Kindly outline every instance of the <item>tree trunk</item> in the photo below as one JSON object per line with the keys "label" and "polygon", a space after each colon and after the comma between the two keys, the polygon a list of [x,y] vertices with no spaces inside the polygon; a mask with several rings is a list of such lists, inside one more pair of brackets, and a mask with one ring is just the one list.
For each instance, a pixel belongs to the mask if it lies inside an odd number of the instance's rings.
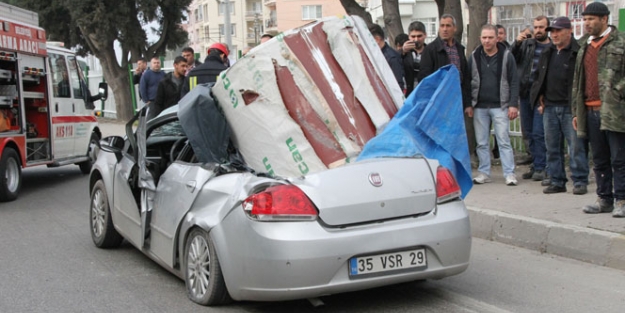
{"label": "tree trunk", "polygon": [[116,105],[116,119],[122,121],[129,121],[134,115],[132,104],[132,100],[130,86],[130,80],[128,70],[119,66],[114,49],[111,45],[110,48],[100,50],[95,56],[100,60],[103,70],[104,76],[112,91]]}
{"label": "tree trunk", "polygon": [[[438,17],[440,18],[444,13],[445,12],[446,0],[435,0],[436,5],[437,3],[438,13]],[[454,0],[449,0],[452,1],[456,1]]]}
{"label": "tree trunk", "polygon": [[[456,26],[457,28],[455,34],[455,38],[458,42],[462,42],[462,37],[464,29],[464,23],[463,19],[461,1],[459,0],[448,0],[444,2],[444,13],[448,13],[455,17],[456,21]],[[470,49],[466,51],[471,51]]]}
{"label": "tree trunk", "polygon": [[365,8],[360,5],[354,0],[340,0],[341,3],[343,7],[348,15],[353,15],[361,17],[365,22],[368,28],[371,24],[373,24],[372,18],[370,13],[366,11],[366,8]]}
{"label": "tree trunk", "polygon": [[395,43],[394,41],[396,36],[404,32],[400,16],[398,0],[382,0],[382,7],[384,14],[384,19],[385,27],[387,31],[388,41],[391,47],[395,48]]}
{"label": "tree trunk", "polygon": [[[116,110],[117,120],[124,121],[130,120],[134,116],[130,86],[129,75],[127,70],[122,69],[116,64],[109,65],[103,64],[103,66],[106,77],[110,77],[107,81],[113,92],[116,105]],[[113,69],[106,70],[109,66]]]}
{"label": "tree trunk", "polygon": [[122,60],[122,66],[119,65],[113,43],[112,39],[108,40],[104,40],[95,33],[89,33],[84,26],[80,25],[79,26],[83,34],[89,34],[84,37],[85,41],[96,58],[100,61],[103,71],[103,75],[112,92],[115,99],[116,109],[116,119],[120,121],[128,121],[134,116],[130,86],[130,80],[127,67],[128,65],[128,60]]}
{"label": "tree trunk", "polygon": [[468,5],[469,9],[469,28],[467,44],[467,53],[472,52],[480,43],[480,39],[479,41],[482,26],[487,23],[488,19],[488,14],[493,4],[493,0],[465,0]]}

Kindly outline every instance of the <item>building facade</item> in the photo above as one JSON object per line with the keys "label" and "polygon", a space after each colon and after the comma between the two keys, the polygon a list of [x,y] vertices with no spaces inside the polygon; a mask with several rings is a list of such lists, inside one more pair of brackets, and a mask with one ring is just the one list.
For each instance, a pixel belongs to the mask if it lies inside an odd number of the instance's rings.
{"label": "building facade", "polygon": [[[230,49],[234,59],[238,58],[233,51],[238,51],[247,46],[253,47],[259,43],[261,35],[267,33],[274,35],[289,29],[304,25],[322,17],[336,15],[344,15],[345,11],[339,1],[334,0],[229,0],[231,42]],[[226,43],[225,20],[226,5],[224,0],[194,0],[189,8],[187,30],[189,34],[189,45],[204,58],[208,47],[213,43],[218,42]]]}
{"label": "building facade", "polygon": [[[494,0],[493,7],[490,12],[493,23],[500,24],[507,28],[507,35],[509,43],[514,41],[516,36],[526,28],[531,28],[534,18],[540,15],[544,15],[548,17],[552,20],[559,16],[566,16],[571,20],[573,33],[576,38],[581,37],[584,33],[583,20],[582,13],[587,5],[596,1],[574,1],[552,0]],[[610,24],[618,25],[619,9],[623,8],[625,1],[621,0],[609,0],[605,1],[599,1],[606,4],[610,10]]]}
{"label": "building facade", "polygon": [[254,46],[259,42],[260,36],[264,33],[263,20],[263,0],[229,0],[227,7],[225,1],[207,0],[194,0],[189,8],[187,30],[189,34],[189,46],[201,55],[201,59],[205,58],[207,49],[212,44],[216,42],[226,43],[226,26],[225,13],[230,12],[230,30],[231,42],[229,47],[232,54],[236,60],[235,52],[240,50],[247,46]]}
{"label": "building facade", "polygon": [[[414,21],[419,21],[425,24],[427,35],[426,42],[430,42],[437,37],[438,25],[438,8],[435,1],[431,0],[398,0],[400,15],[404,32],[407,34],[409,25]],[[369,0],[366,7],[372,16],[373,22],[382,26],[384,25],[384,20],[382,6],[382,0]],[[465,23],[468,21],[468,13],[465,2],[461,0],[461,4],[463,7],[465,12],[463,14]]]}
{"label": "building facade", "polygon": [[266,32],[276,34],[283,31],[301,26],[323,17],[332,16],[338,16],[345,15],[346,13],[340,2],[336,0],[263,0],[266,12],[264,16],[265,20]]}
{"label": "building facade", "polygon": [[[344,15],[345,11],[338,0],[229,0],[231,43],[230,51],[238,51],[247,46],[254,46],[258,44],[262,34],[267,33],[274,35],[286,30],[304,25],[319,18],[336,15]],[[531,27],[533,18],[539,15],[545,15],[551,18],[566,16],[570,18],[573,24],[573,30],[576,37],[583,35],[583,22],[581,14],[587,4],[594,1],[554,0],[494,0],[493,6],[489,13],[489,23],[502,24],[508,29],[508,42],[513,41],[517,34],[527,27]],[[189,34],[189,45],[204,58],[208,47],[215,42],[226,43],[224,14],[226,10],[225,0],[194,0],[190,6],[188,24],[185,26]],[[398,0],[402,25],[405,32],[412,21],[420,21],[425,24],[428,36],[427,43],[436,38],[438,26],[438,10],[434,0]],[[374,23],[384,26],[382,0],[362,0],[358,1],[371,15]],[[619,12],[625,8],[625,0],[599,0],[609,6],[611,13],[610,24],[619,25]],[[469,13],[465,1],[460,1],[463,8],[463,20],[467,26],[469,19]],[[233,60],[238,56],[233,52]],[[465,28],[464,37],[467,33]]]}

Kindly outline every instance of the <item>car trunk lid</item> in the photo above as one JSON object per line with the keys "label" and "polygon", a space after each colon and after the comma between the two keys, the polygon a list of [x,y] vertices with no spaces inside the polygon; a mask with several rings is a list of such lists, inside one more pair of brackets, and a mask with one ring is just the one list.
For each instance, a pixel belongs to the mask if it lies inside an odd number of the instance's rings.
{"label": "car trunk lid", "polygon": [[434,178],[427,160],[423,158],[403,158],[401,159],[377,159],[355,163],[292,180],[293,183],[306,193],[319,210],[319,217],[324,223],[334,226],[363,223],[416,215],[426,213],[435,208],[436,202],[436,188]]}

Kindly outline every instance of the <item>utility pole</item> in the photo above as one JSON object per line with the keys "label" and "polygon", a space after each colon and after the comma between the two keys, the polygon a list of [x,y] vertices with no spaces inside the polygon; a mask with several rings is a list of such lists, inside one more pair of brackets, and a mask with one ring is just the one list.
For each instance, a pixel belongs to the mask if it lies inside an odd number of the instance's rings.
{"label": "utility pole", "polygon": [[224,20],[224,24],[225,38],[228,49],[231,49],[232,44],[231,33],[231,29],[230,12],[229,8],[230,0],[224,0],[223,2],[225,7],[224,10],[224,15],[225,13]]}
{"label": "utility pole", "polygon": [[255,44],[258,45],[259,39],[260,21],[260,17],[259,19],[260,14],[257,12],[256,14],[255,12],[254,26]]}

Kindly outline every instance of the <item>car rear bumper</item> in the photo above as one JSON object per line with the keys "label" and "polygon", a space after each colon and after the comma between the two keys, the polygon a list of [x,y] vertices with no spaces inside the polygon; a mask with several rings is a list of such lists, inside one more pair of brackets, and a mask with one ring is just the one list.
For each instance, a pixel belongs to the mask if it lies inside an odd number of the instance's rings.
{"label": "car rear bumper", "polygon": [[[438,206],[437,212],[422,216],[344,228],[323,228],[318,221],[308,222],[258,222],[248,219],[241,210],[235,210],[218,226],[211,230],[211,235],[216,245],[218,255],[230,295],[236,300],[271,301],[298,299],[358,290],[422,279],[437,279],[461,273],[468,267],[471,247],[471,237],[468,213],[462,201],[455,201]],[[418,270],[384,274],[365,278],[351,279],[348,272],[349,258],[411,249],[425,248],[427,256],[427,268]]]}

